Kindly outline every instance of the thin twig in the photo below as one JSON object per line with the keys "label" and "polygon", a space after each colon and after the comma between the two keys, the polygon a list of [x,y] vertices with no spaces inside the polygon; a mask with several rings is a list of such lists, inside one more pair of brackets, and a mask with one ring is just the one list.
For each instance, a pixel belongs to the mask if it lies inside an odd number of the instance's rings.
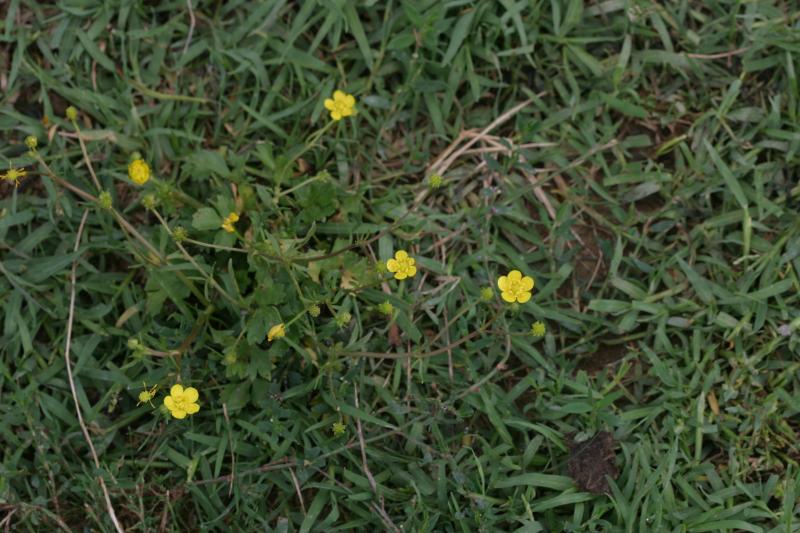
{"label": "thin twig", "polygon": [[[533,100],[529,99],[513,107],[502,114],[485,128],[478,134],[448,157],[440,162],[438,161],[432,165],[431,170],[434,173],[441,174],[457,159],[467,150],[481,139],[488,133],[498,126],[502,124],[512,117],[521,110],[529,105]],[[537,97],[542,97],[545,93],[540,93]]]}
{"label": "thin twig", "polygon": [[227,407],[224,401],[222,405],[223,409],[223,413],[226,423],[228,431],[228,436],[229,446],[231,454],[231,472],[229,486],[229,493],[228,491],[229,498],[232,494],[234,485],[236,463],[231,429],[229,416],[227,411]]}
{"label": "thin twig", "polygon": [[4,527],[5,531],[10,531],[10,523],[11,519],[16,512],[17,512],[17,508],[13,508],[0,523],[0,526]]}
{"label": "thin twig", "polygon": [[98,179],[91,163],[83,136],[76,120],[72,122],[78,134],[79,143],[83,156],[88,168],[93,181],[96,187],[98,192],[100,192],[103,190]]}
{"label": "thin twig", "polygon": [[170,493],[169,489],[167,489],[166,494],[166,499],[160,522],[159,528],[159,532],[163,532],[166,531],[167,524],[169,513],[168,514],[169,509]]}
{"label": "thin twig", "polygon": [[[399,530],[385,511],[383,498],[379,494],[377,488],[377,484],[368,466],[366,454],[366,447],[362,429],[361,422],[359,417],[355,417],[357,433],[359,442],[362,460],[362,466],[367,477],[372,491],[379,500],[380,506],[376,508],[383,520],[386,526],[399,533]],[[354,387],[354,398],[355,408],[359,410],[358,387],[356,384]]]}
{"label": "thin twig", "polygon": [[712,54],[705,54],[687,53],[686,56],[690,58],[697,59],[718,59],[730,57],[736,55],[743,53],[749,49],[749,47],[743,47],[731,51]]}
{"label": "thin twig", "polygon": [[182,56],[186,54],[191,43],[196,23],[195,15],[193,11],[192,0],[187,0],[187,6],[189,13],[190,18],[190,22],[189,29],[186,41],[182,52]]}
{"label": "thin twig", "polygon": [[[78,260],[76,256],[72,264],[70,282],[70,299],[66,334],[65,355],[65,360],[68,378],[78,420],[85,439],[89,447],[96,468],[101,469],[100,462],[82,415],[72,372],[70,358],[71,341],[75,307],[76,289],[76,273]],[[98,474],[98,479],[103,492],[110,519],[118,532],[125,532],[118,520],[111,501],[108,489],[102,476]],[[83,214],[78,230],[74,246],[73,252],[77,254],[89,211],[87,208]]]}
{"label": "thin twig", "polygon": [[303,513],[306,514],[306,509],[304,501],[298,479],[294,471],[294,469],[290,468],[289,471],[292,478],[293,482],[300,504]]}

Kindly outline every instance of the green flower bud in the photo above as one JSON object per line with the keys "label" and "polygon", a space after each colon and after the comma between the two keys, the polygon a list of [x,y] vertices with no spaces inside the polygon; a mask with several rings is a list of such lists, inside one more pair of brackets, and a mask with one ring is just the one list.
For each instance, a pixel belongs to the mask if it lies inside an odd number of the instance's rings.
{"label": "green flower bud", "polygon": [[345,312],[340,313],[336,316],[335,320],[338,327],[343,327],[351,321],[352,317],[349,312],[345,311]]}
{"label": "green flower bud", "polygon": [[188,238],[188,233],[186,229],[182,226],[176,226],[173,231],[173,237],[176,242],[182,242]]}
{"label": "green flower bud", "polygon": [[142,203],[145,208],[149,210],[154,210],[158,203],[156,196],[151,193],[144,196]]}
{"label": "green flower bud", "polygon": [[103,209],[107,210],[111,209],[113,202],[111,194],[107,191],[102,191],[99,196],[98,201],[99,206]]}

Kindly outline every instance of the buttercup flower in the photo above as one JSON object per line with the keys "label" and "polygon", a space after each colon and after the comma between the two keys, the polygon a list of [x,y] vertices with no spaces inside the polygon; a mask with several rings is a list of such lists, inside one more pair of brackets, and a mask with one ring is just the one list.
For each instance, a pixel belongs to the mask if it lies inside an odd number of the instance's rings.
{"label": "buttercup flower", "polygon": [[164,405],[170,412],[173,417],[178,419],[182,419],[189,415],[199,412],[199,406],[197,402],[199,395],[197,389],[190,387],[185,388],[179,384],[175,384],[170,390],[170,395],[166,396],[164,400]]}
{"label": "buttercup flower", "polygon": [[151,401],[155,396],[156,392],[158,388],[158,385],[153,386],[152,389],[148,390],[146,385],[147,384],[143,383],[144,390],[139,393],[138,398],[137,406],[146,403],[150,403],[152,407]]}
{"label": "buttercup flower", "polygon": [[268,342],[272,342],[275,338],[281,338],[285,336],[285,326],[284,322],[279,324],[271,327],[267,334]]}
{"label": "buttercup flower", "polygon": [[239,220],[239,216],[235,212],[231,212],[224,220],[221,226],[226,232],[233,233],[235,230],[233,224]]}
{"label": "buttercup flower", "polygon": [[516,270],[512,270],[507,276],[501,276],[498,280],[498,286],[501,291],[501,296],[503,300],[509,303],[524,303],[531,299],[531,292],[534,286],[534,281],[532,277],[528,276],[523,277],[520,271]]}
{"label": "buttercup flower", "polygon": [[351,116],[355,114],[355,98],[351,95],[337,89],[333,94],[333,98],[325,99],[324,104],[325,108],[330,111],[331,117],[335,122],[345,117]]}
{"label": "buttercup flower", "polygon": [[545,335],[546,329],[545,325],[542,321],[537,321],[532,324],[531,329],[531,335],[535,337],[541,337]]}
{"label": "buttercup flower", "polygon": [[3,180],[12,181],[17,185],[19,185],[19,181],[26,176],[27,172],[25,169],[16,169],[12,167],[4,174],[0,174],[0,176]]}
{"label": "buttercup flower", "polygon": [[406,251],[401,250],[396,252],[395,257],[386,261],[386,266],[389,271],[394,274],[395,279],[402,280],[415,275],[417,271],[414,258],[410,257]]}
{"label": "buttercup flower", "polygon": [[148,164],[143,159],[135,159],[128,165],[128,175],[131,180],[138,185],[144,185],[151,177],[151,170]]}

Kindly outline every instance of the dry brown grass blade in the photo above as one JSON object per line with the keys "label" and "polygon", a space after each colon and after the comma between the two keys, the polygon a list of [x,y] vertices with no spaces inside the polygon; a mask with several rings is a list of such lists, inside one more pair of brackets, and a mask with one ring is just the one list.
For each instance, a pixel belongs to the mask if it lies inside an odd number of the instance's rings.
{"label": "dry brown grass blade", "polygon": [[[77,256],[72,264],[70,280],[70,297],[65,346],[65,361],[68,378],[78,420],[85,439],[88,445],[96,468],[101,469],[100,461],[85,423],[83,419],[78,398],[71,366],[70,355],[72,332],[74,318],[76,291],[76,273],[78,260]],[[104,496],[109,517],[118,532],[125,532],[117,517],[112,503],[108,489],[102,476],[97,476]],[[89,211],[87,208],[83,214],[76,237],[73,252],[77,253]]]}

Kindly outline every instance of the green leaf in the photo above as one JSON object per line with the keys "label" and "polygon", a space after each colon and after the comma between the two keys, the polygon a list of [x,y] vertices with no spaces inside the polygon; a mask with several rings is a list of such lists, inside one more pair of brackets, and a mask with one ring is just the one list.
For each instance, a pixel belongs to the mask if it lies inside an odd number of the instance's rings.
{"label": "green leaf", "polygon": [[246,382],[242,383],[234,383],[226,385],[221,394],[221,401],[226,404],[226,408],[230,411],[234,411],[242,409],[250,400],[250,382]]}
{"label": "green leaf", "polygon": [[722,160],[714,146],[704,137],[703,142],[705,147],[723,179],[739,204],[743,209],[747,209],[748,203],[742,187],[733,175],[729,168]]}
{"label": "green leaf", "polygon": [[223,219],[213,208],[208,207],[204,207],[197,210],[192,217],[192,226],[196,229],[203,231],[208,230],[220,229]]}
{"label": "green leaf", "polygon": [[323,181],[316,181],[307,186],[302,188],[295,193],[299,204],[302,208],[300,215],[301,220],[306,223],[323,220],[335,212],[337,203],[337,189],[329,180]]}
{"label": "green leaf", "polygon": [[272,316],[273,313],[269,313],[266,309],[260,308],[254,312],[246,322],[247,335],[246,336],[248,344],[256,345],[262,342],[266,337]]}
{"label": "green leaf", "polygon": [[442,65],[449,65],[468,35],[472,21],[476,13],[474,9],[470,10],[459,18],[450,34],[451,36],[449,44],[442,61]]}
{"label": "green leaf", "polygon": [[495,488],[505,488],[519,486],[527,486],[542,487],[562,491],[575,487],[571,478],[565,476],[535,473],[528,473],[521,475],[502,479],[495,484]]}
{"label": "green leaf", "polygon": [[205,177],[212,175],[217,175],[224,178],[229,178],[231,173],[223,157],[219,152],[207,150],[202,150],[189,155],[186,160],[190,167],[189,170],[194,178]]}

